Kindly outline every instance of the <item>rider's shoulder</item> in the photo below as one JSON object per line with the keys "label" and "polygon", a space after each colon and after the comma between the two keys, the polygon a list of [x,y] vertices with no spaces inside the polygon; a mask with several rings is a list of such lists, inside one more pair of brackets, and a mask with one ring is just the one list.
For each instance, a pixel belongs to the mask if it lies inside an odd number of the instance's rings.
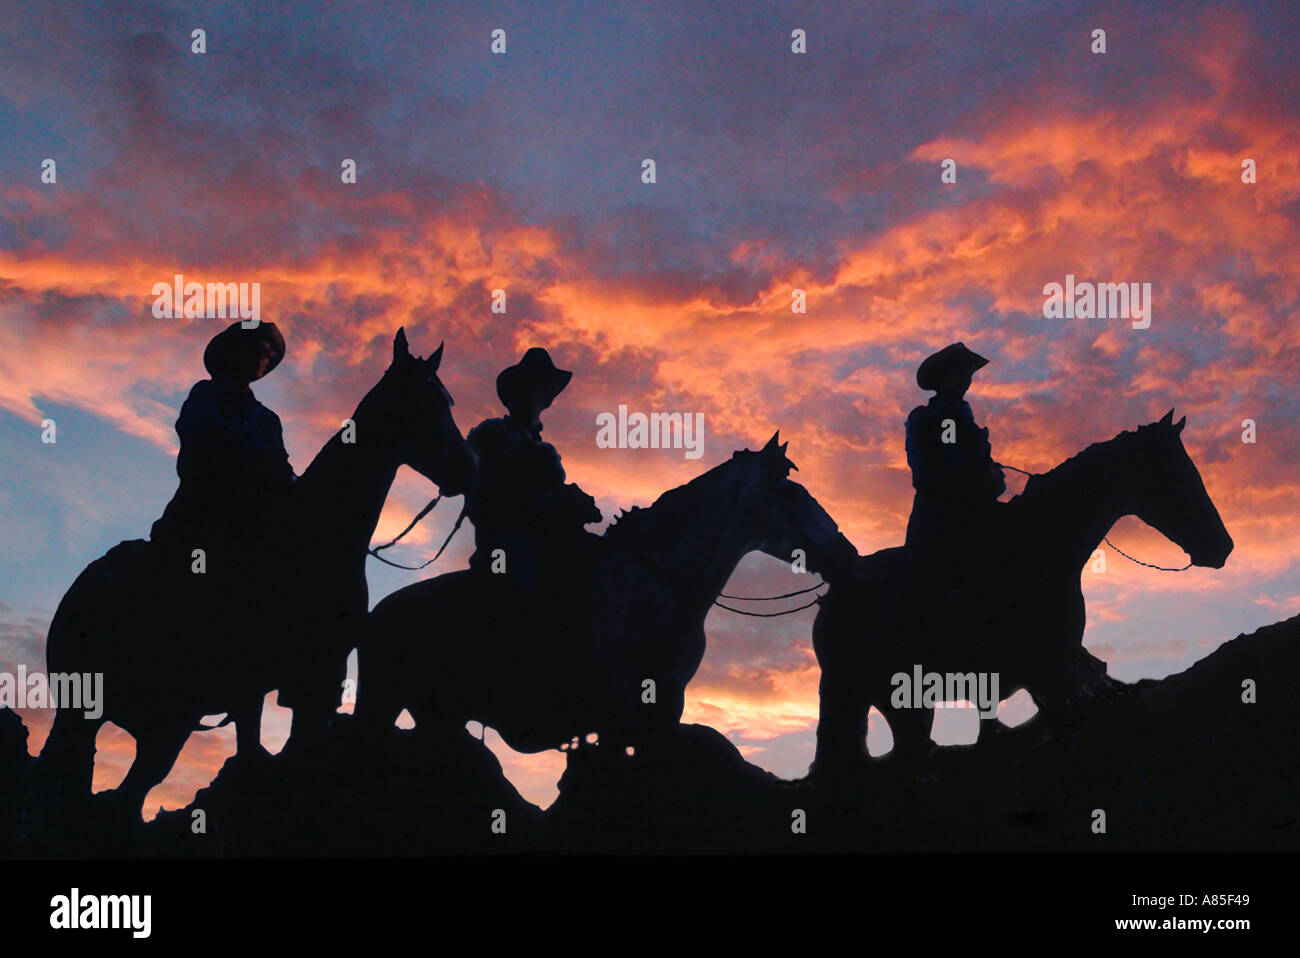
{"label": "rider's shoulder", "polygon": [[485,420],[470,430],[466,436],[467,443],[477,456],[504,456],[512,444],[509,425],[504,418],[494,418]]}
{"label": "rider's shoulder", "polygon": [[220,390],[216,383],[211,379],[204,379],[195,383],[188,394],[187,401],[204,402],[215,402],[219,396]]}
{"label": "rider's shoulder", "polygon": [[281,420],[277,413],[264,404],[259,401],[255,401],[254,410],[254,416],[262,417],[277,428],[282,428]]}
{"label": "rider's shoulder", "polygon": [[934,395],[926,404],[919,405],[913,409],[908,418],[908,422],[919,421],[927,421],[948,418],[973,418],[973,412],[969,403],[965,399],[949,400]]}
{"label": "rider's shoulder", "polygon": [[486,419],[471,429],[467,435],[467,439],[471,441],[485,441],[504,438],[508,430],[508,425],[503,417]]}
{"label": "rider's shoulder", "polygon": [[907,417],[906,424],[910,427],[933,420],[936,416],[937,411],[932,404],[922,404],[914,408]]}
{"label": "rider's shoulder", "polygon": [[178,422],[178,428],[202,427],[216,424],[222,417],[222,407],[220,390],[212,380],[201,380],[193,386],[181,407]]}
{"label": "rider's shoulder", "polygon": [[558,449],[553,445],[545,441],[540,441],[537,445],[537,454],[539,458],[550,464],[559,466],[562,461]]}

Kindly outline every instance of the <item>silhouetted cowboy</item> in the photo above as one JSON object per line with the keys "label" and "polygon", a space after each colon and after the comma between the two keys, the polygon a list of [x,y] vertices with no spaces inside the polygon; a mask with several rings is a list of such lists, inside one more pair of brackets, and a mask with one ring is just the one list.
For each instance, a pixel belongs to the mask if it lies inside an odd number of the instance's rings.
{"label": "silhouetted cowboy", "polygon": [[907,529],[906,543],[912,556],[947,569],[969,557],[969,551],[987,531],[999,496],[1006,490],[1002,469],[993,461],[987,428],[979,428],[964,395],[971,383],[972,375],[989,362],[958,341],[929,357],[918,367],[917,380],[919,387],[937,392],[926,405],[915,407],[906,420],[906,451],[916,493]]}
{"label": "silhouetted cowboy", "polygon": [[475,528],[476,550],[470,561],[471,569],[485,574],[506,569],[500,580],[531,594],[543,581],[553,586],[580,572],[575,566],[586,561],[595,538],[582,527],[602,518],[593,498],[575,485],[567,482],[557,449],[541,439],[540,415],[569,383],[573,372],[556,368],[545,348],[529,348],[520,362],[504,370],[497,378],[497,393],[508,413],[505,417],[486,420],[468,433],[467,441],[476,458],[475,476],[467,495],[466,513]]}
{"label": "silhouetted cowboy", "polygon": [[192,549],[204,549],[208,570],[217,574],[231,574],[264,540],[281,513],[284,496],[295,477],[287,456],[279,417],[255,398],[249,385],[274,369],[285,356],[285,339],[273,323],[264,320],[251,330],[237,322],[212,338],[204,352],[204,365],[212,378],[195,383],[182,407],[176,427],[181,443],[176,467],[181,485],[150,533],[168,559],[188,564]]}

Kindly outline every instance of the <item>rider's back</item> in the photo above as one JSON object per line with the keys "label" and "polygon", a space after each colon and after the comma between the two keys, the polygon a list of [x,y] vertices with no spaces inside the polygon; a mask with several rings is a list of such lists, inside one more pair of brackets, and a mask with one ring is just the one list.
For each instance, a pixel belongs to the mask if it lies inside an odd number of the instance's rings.
{"label": "rider's back", "polygon": [[282,517],[286,496],[294,477],[284,445],[280,419],[250,393],[227,388],[210,379],[196,383],[183,405],[176,426],[181,446],[176,465],[181,485],[152,530],[151,539],[166,553],[181,553],[178,558],[187,559],[192,549],[203,549],[208,562],[215,560],[229,566],[250,560],[249,553],[262,551]]}
{"label": "rider's back", "polygon": [[467,497],[466,512],[475,528],[476,550],[470,566],[478,572],[491,571],[497,549],[509,576],[512,561],[522,575],[509,579],[531,588],[539,580],[561,577],[586,558],[593,537],[582,528],[585,523],[599,520],[600,515],[587,495],[565,480],[565,473],[556,447],[524,432],[507,417],[488,419],[470,431],[467,440],[476,458],[475,477]]}

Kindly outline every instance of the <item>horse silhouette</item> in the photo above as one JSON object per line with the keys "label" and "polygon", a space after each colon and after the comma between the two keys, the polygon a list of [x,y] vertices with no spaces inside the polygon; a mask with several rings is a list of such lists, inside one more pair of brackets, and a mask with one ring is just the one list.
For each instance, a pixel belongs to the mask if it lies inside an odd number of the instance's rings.
{"label": "horse silhouette", "polygon": [[284,521],[267,556],[251,559],[244,582],[162,570],[153,545],[141,539],[121,543],[83,570],[60,602],[47,635],[47,661],[50,672],[103,672],[104,706],[100,719],[85,719],[82,712],[60,709],[40,758],[49,780],[60,785],[66,802],[90,794],[95,738],[101,723],[111,721],[136,737],[136,757],[114,798],[137,817],[148,791],[164,779],[202,716],[227,712],[236,724],[238,757],[260,754],[260,717],[265,693],[293,682],[302,687],[302,711],[333,712],[340,699],[347,655],[369,609],[364,559],[384,502],[400,465],[407,465],[451,495],[463,490],[472,467],[467,446],[451,415],[452,400],[437,375],[443,346],[425,361],[411,355],[403,329],[395,335],[392,364],[355,409],[351,438],[346,427],[330,439],[290,490]]}
{"label": "horse silhouette", "polygon": [[866,760],[867,709],[873,705],[886,717],[894,738],[894,753],[916,757],[930,740],[932,709],[893,706],[891,678],[920,666],[928,673],[998,673],[1002,698],[1026,687],[1044,716],[1059,719],[1084,697],[1112,689],[1104,664],[1081,647],[1086,615],[1080,580],[1082,569],[1113,524],[1122,516],[1135,515],[1183,548],[1196,566],[1222,568],[1234,545],[1180,438],[1186,417],[1174,425],[1172,408],[1160,421],[1094,444],[1047,473],[1030,478],[1022,494],[997,506],[993,540],[983,544],[978,564],[962,571],[953,583],[914,576],[904,548],[884,549],[860,560],[858,589],[833,589],[823,600],[813,627],[813,644],[821,670],[820,709],[814,775],[861,768]]}
{"label": "horse silhouette", "polygon": [[856,559],[856,551],[808,491],[787,477],[793,466],[775,435],[761,451],[739,450],[726,462],[658,498],[653,505],[625,513],[599,540],[583,602],[561,596],[539,608],[511,609],[511,596],[488,575],[457,571],[400,589],[377,604],[370,617],[368,641],[360,647],[355,719],[371,729],[389,728],[405,707],[417,724],[457,728],[474,719],[494,728],[518,752],[536,752],[579,741],[594,732],[605,751],[639,748],[680,723],[686,687],[701,663],[706,647],[704,619],[742,557],[755,549],[789,562],[795,549],[805,549],[809,569],[827,576]]}

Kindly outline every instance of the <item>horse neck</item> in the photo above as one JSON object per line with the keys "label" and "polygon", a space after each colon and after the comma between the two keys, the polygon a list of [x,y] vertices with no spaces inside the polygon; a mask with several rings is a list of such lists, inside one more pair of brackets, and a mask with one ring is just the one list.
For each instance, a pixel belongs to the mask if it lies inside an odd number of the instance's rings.
{"label": "horse neck", "polygon": [[342,429],[328,441],[293,487],[293,505],[301,541],[313,552],[320,552],[322,545],[331,550],[345,549],[349,556],[363,557],[376,529],[383,506],[395,478],[400,460],[381,430],[371,425],[359,408],[354,415],[356,441],[344,443]]}
{"label": "horse neck", "polygon": [[694,500],[690,508],[671,518],[671,529],[664,520],[649,526],[650,534],[636,543],[636,549],[663,572],[696,588],[702,602],[709,603],[722,591],[740,561],[751,549],[734,509],[736,498],[704,494],[705,490],[691,490]]}
{"label": "horse neck", "polygon": [[1066,563],[1072,572],[1082,569],[1117,520],[1138,510],[1136,490],[1140,484],[1131,480],[1132,465],[1136,460],[1135,433],[1124,433],[1115,438],[1094,444],[1036,481],[1043,483],[1044,493],[1034,498],[1039,508],[1034,509],[1025,533],[1040,543],[1046,552]]}

